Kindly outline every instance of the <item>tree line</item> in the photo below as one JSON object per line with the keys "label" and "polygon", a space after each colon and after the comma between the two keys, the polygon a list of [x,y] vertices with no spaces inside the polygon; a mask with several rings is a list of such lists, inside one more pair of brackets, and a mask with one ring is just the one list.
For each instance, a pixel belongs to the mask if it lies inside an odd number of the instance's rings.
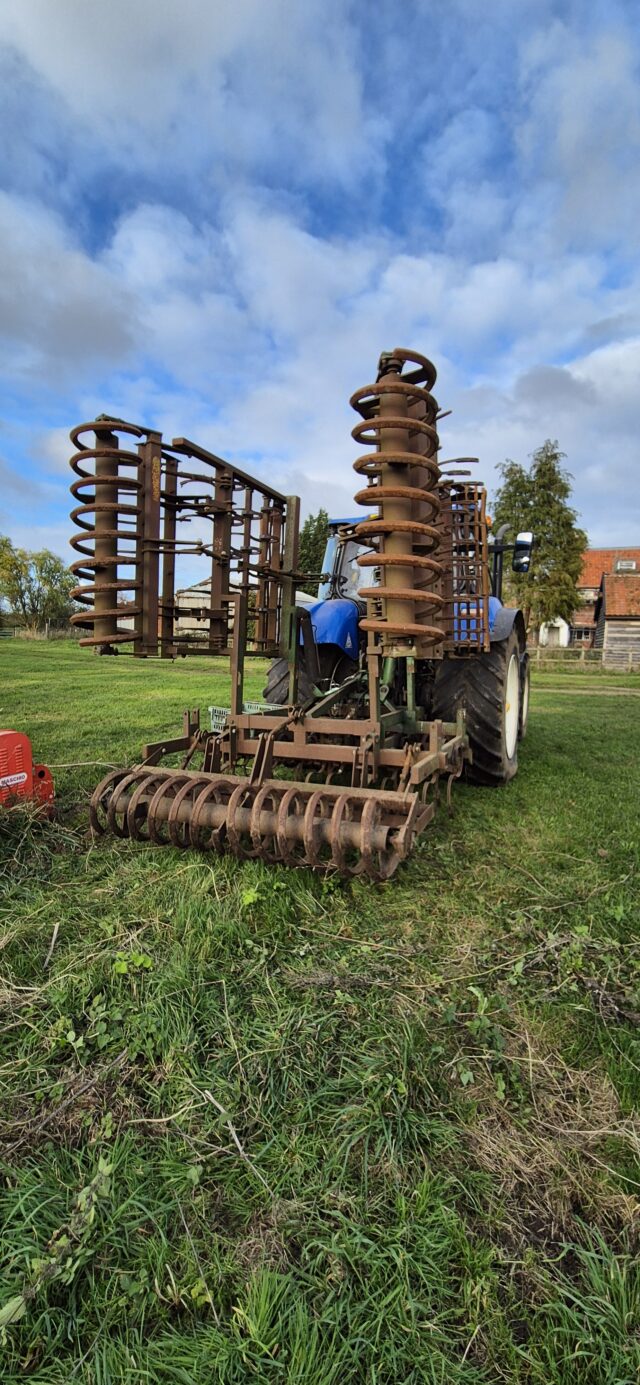
{"label": "tree line", "polygon": [[70,594],[78,582],[62,559],[47,549],[32,551],[15,547],[8,537],[0,535],[0,607],[5,615],[30,630],[39,631],[48,628],[65,628],[74,610],[78,609]]}

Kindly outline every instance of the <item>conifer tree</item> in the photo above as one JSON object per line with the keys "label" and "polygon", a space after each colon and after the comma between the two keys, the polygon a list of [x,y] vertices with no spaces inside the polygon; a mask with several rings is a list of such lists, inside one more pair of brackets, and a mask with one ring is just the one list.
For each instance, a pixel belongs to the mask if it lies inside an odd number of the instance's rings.
{"label": "conifer tree", "polygon": [[327,511],[321,507],[316,515],[309,515],[303,525],[300,533],[299,556],[299,570],[304,576],[299,588],[312,595],[316,595],[329,531],[329,521]]}
{"label": "conifer tree", "polygon": [[560,451],[557,441],[548,440],[533,453],[529,467],[508,459],[499,469],[502,479],[494,504],[494,526],[509,525],[511,539],[520,531],[531,530],[534,536],[534,550],[529,574],[521,575],[505,570],[505,598],[522,606],[527,625],[536,632],[541,624],[559,617],[570,623],[578,601],[577,588],[587,536],[577,525],[577,514],[570,504],[572,476],[562,465],[565,454]]}

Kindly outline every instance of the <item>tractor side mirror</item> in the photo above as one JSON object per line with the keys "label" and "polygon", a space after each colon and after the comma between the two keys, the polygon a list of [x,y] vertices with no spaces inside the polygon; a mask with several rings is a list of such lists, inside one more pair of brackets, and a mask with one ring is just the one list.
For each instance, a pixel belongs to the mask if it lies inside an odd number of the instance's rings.
{"label": "tractor side mirror", "polygon": [[517,573],[527,573],[530,567],[533,545],[533,534],[529,531],[525,531],[518,534],[514,544],[512,564],[512,570]]}

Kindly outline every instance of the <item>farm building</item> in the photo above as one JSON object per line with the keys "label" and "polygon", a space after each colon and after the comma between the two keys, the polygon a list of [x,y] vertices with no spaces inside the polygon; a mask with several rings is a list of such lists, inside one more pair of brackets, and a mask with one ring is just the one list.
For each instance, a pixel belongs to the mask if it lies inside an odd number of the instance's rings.
{"label": "farm building", "polygon": [[570,626],[567,630],[567,637],[549,643],[578,645],[584,648],[598,647],[595,642],[596,620],[595,610],[604,576],[640,573],[640,548],[586,549],[583,558],[581,575],[577,585],[581,604],[575,610]]}
{"label": "farm building", "polygon": [[595,607],[595,626],[594,647],[603,650],[603,665],[611,667],[640,668],[640,571],[623,573],[608,573],[603,575]]}
{"label": "farm building", "polygon": [[177,609],[176,622],[176,631],[181,634],[202,632],[204,636],[211,599],[211,580],[209,576],[191,587],[177,590],[175,594],[175,601]]}
{"label": "farm building", "polygon": [[[207,578],[191,587],[177,590],[175,594],[176,614],[176,633],[183,634],[202,633],[204,639],[206,632],[206,620],[210,603],[211,579]],[[120,617],[119,624],[123,629],[129,629],[133,631],[135,622],[133,616],[125,615]]]}
{"label": "farm building", "polygon": [[540,626],[538,641],[541,647],[556,648],[566,648],[571,641],[571,628],[567,622],[560,617],[556,617],[553,621],[545,622]]}

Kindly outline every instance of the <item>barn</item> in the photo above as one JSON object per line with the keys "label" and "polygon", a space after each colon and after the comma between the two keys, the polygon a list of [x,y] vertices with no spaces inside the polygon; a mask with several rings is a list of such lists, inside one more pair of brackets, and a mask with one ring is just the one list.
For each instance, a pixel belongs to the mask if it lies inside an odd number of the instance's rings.
{"label": "barn", "polygon": [[569,644],[587,649],[595,646],[594,636],[596,623],[595,608],[600,592],[604,574],[623,574],[640,573],[640,548],[625,548],[587,549],[583,556],[581,574],[577,584],[580,603],[573,616],[568,639],[559,638],[552,642],[558,644]]}
{"label": "barn", "polygon": [[640,573],[609,573],[603,575],[594,612],[595,622],[594,648],[603,650],[603,665],[614,668],[640,668]]}

